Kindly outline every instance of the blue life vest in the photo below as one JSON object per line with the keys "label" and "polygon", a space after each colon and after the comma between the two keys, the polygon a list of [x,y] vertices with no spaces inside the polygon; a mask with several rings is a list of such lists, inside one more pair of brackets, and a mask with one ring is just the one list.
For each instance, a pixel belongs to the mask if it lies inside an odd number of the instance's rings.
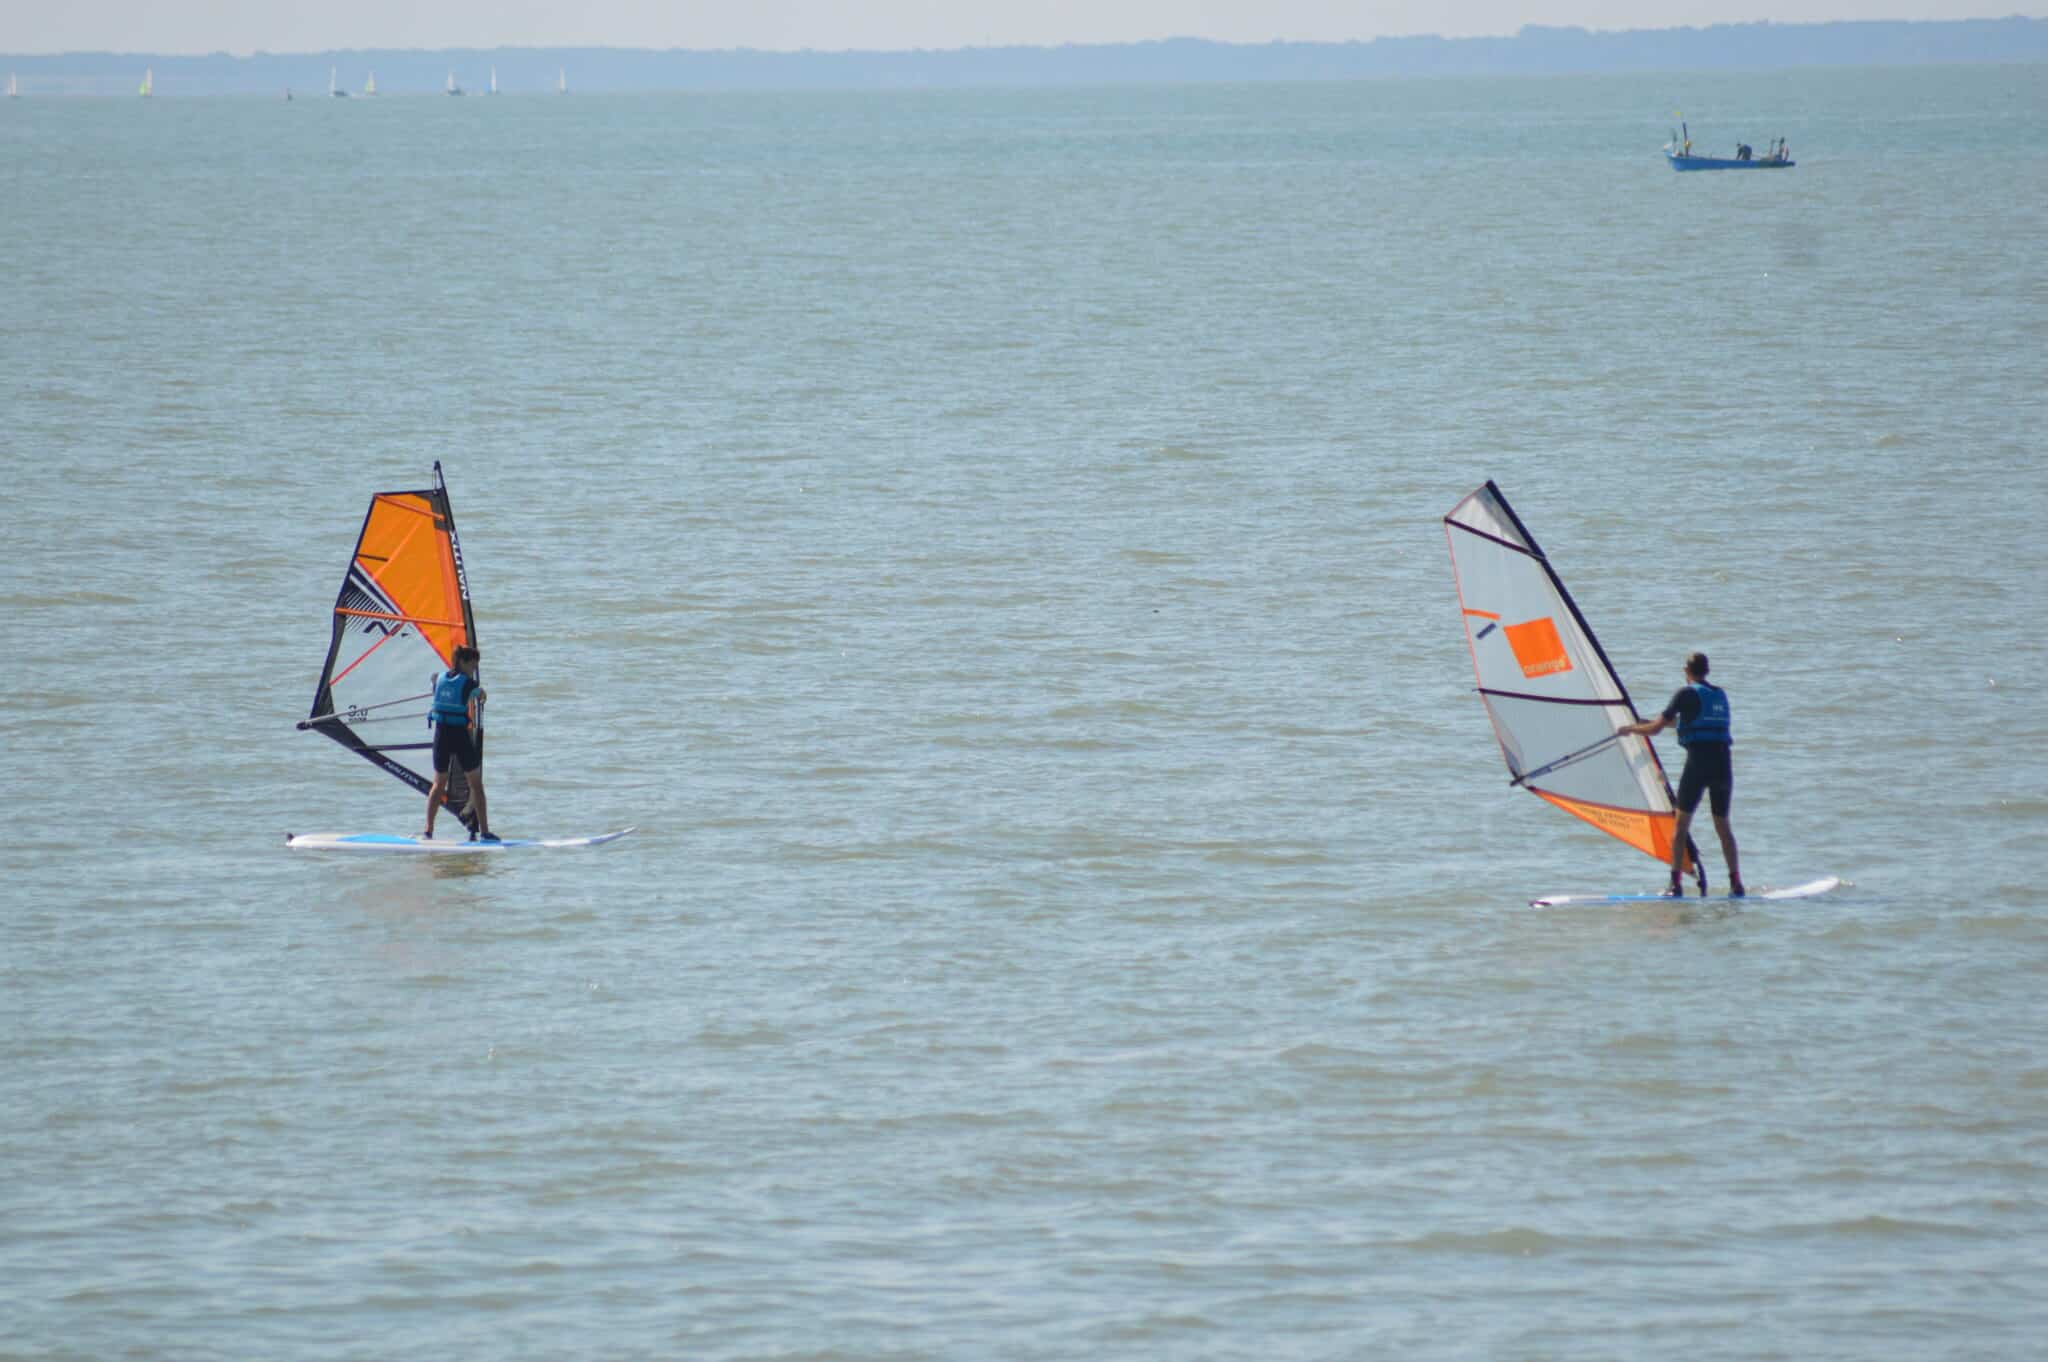
{"label": "blue life vest", "polygon": [[431,716],[434,723],[465,728],[469,724],[468,699],[476,684],[461,670],[450,670],[436,680],[433,693]]}
{"label": "blue life vest", "polygon": [[1677,737],[1680,744],[1686,747],[1704,744],[1728,744],[1732,742],[1732,715],[1727,693],[1720,688],[1704,682],[1693,682],[1689,687],[1699,699],[1698,712],[1689,719],[1682,714],[1679,718]]}

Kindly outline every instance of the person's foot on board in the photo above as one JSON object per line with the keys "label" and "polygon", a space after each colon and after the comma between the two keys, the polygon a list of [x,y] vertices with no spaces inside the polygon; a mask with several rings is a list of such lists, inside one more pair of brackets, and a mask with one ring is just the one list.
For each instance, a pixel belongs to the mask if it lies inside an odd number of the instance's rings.
{"label": "person's foot on board", "polygon": [[1678,877],[1674,876],[1669,883],[1662,896],[1681,900],[1684,896],[1684,888],[1682,882]]}
{"label": "person's foot on board", "polygon": [[1740,899],[1746,897],[1746,888],[1740,880],[1733,880],[1730,885],[1729,898]]}

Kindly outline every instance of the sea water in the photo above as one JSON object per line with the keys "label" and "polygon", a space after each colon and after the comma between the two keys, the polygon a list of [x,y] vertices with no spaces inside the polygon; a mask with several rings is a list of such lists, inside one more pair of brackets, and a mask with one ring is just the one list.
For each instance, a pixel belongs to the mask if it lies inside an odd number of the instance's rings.
{"label": "sea water", "polygon": [[[0,1355],[39,1358],[2024,1358],[2048,1335],[2048,1082],[2040,1008],[2048,941],[2043,624],[2048,80],[2028,67],[942,93],[355,100],[31,100],[0,107],[0,752]],[[1655,864],[1509,787],[1466,657],[1440,515],[1489,476],[1523,513],[1644,710],[1659,708],[1697,647],[1735,701],[1738,833],[1752,886],[1847,877],[1821,901],[1530,911],[1531,895],[1655,888]],[[421,800],[296,721],[307,714],[346,557],[373,490],[424,486],[444,463],[475,600],[489,704],[492,821],[512,836],[642,830],[605,850],[443,861],[288,854],[286,831],[414,831]],[[1657,153],[1679,108],[1702,150],[1789,138],[1793,171],[1673,176]]]}

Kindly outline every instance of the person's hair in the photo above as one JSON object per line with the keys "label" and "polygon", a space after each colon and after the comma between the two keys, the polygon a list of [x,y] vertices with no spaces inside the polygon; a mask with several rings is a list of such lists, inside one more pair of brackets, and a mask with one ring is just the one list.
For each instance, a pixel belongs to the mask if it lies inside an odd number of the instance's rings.
{"label": "person's hair", "polygon": [[474,646],[463,645],[456,648],[451,659],[452,665],[459,670],[468,662],[480,660],[480,653]]}
{"label": "person's hair", "polygon": [[1689,655],[1684,665],[1686,672],[1697,679],[1705,679],[1709,673],[1710,665],[1708,658],[1703,652],[1695,651]]}

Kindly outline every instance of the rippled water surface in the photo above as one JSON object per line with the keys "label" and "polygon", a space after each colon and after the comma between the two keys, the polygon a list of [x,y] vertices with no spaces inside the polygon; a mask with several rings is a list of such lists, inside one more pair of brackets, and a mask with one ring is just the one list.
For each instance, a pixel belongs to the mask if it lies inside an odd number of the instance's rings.
{"label": "rippled water surface", "polygon": [[[2048,1333],[2048,1087],[2040,998],[2048,967],[2042,636],[2048,84],[2036,69],[839,96],[10,102],[0,109],[0,470],[0,801],[0,1355],[39,1358],[2030,1358]],[[1753,885],[1844,875],[1843,892],[1801,903],[1529,911],[1533,893],[1654,888],[1658,867],[1509,788],[1472,683],[1438,517],[1489,475],[1515,500],[1646,707],[1702,647],[1736,700],[1739,832]],[[436,862],[287,854],[285,830],[412,830],[417,798],[294,722],[307,712],[339,575],[371,490],[419,484],[447,465],[491,688],[493,822],[517,835],[643,828],[603,851]],[[1702,143],[1791,139],[1793,172],[1673,176],[1656,155],[1676,104]]]}

